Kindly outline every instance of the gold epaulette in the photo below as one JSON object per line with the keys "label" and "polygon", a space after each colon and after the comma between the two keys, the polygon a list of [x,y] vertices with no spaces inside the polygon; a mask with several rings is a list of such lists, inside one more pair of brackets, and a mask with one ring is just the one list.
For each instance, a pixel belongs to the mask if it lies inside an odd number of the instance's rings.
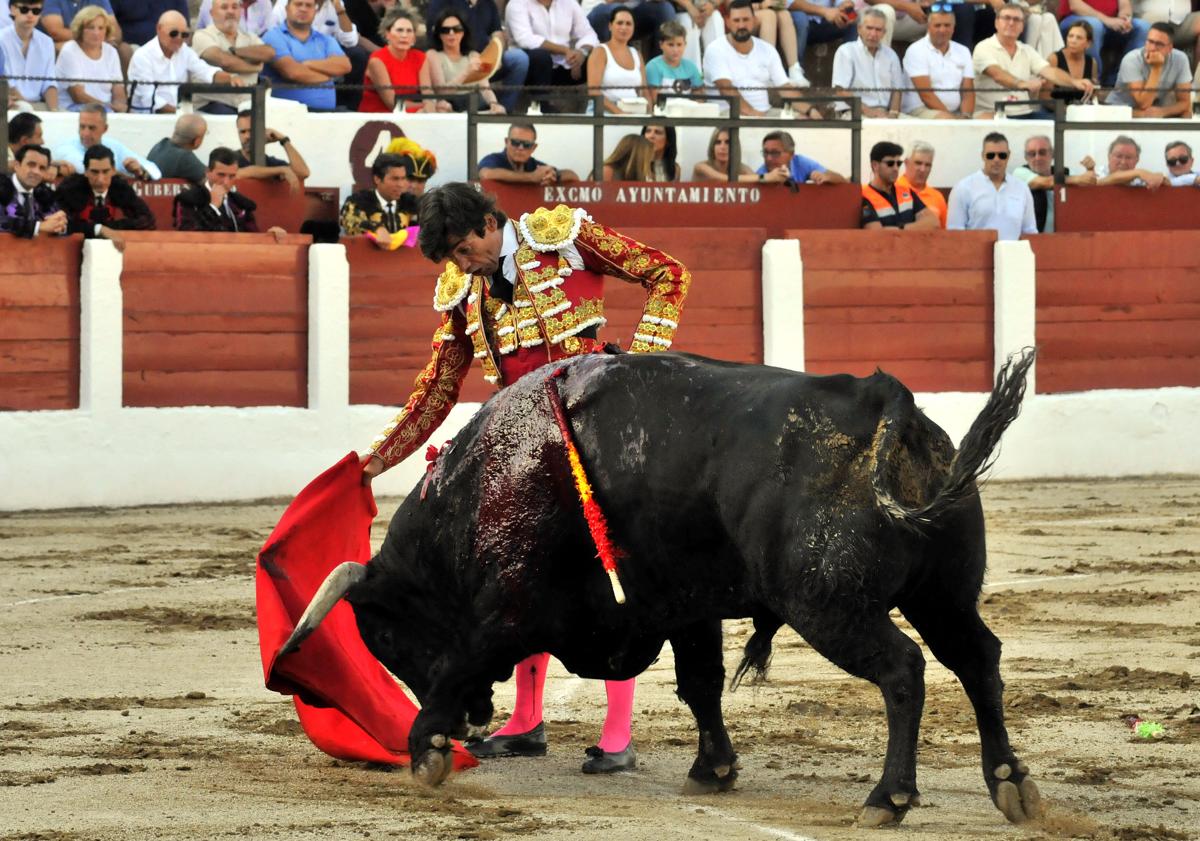
{"label": "gold epaulette", "polygon": [[552,209],[539,208],[532,212],[522,215],[518,223],[518,228],[522,238],[534,251],[545,252],[556,251],[572,243],[578,235],[582,221],[590,218],[583,208],[572,208],[560,204]]}
{"label": "gold epaulette", "polygon": [[453,262],[448,262],[436,283],[433,306],[436,311],[443,312],[451,310],[463,300],[469,290],[471,277],[463,273]]}

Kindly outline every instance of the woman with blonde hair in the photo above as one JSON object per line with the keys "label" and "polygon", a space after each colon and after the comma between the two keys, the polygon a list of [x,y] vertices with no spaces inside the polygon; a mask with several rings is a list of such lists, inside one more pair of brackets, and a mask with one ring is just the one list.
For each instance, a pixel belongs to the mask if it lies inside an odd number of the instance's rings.
{"label": "woman with blonde hair", "polygon": [[110,42],[118,30],[116,20],[101,7],[89,4],[77,12],[70,24],[73,39],[64,43],[56,63],[55,73],[59,80],[93,79],[89,82],[67,81],[63,84],[70,100],[69,110],[78,111],[83,104],[93,103],[102,105],[109,111],[128,112],[128,101],[118,51]]}
{"label": "woman with blonde hair", "polygon": [[630,134],[621,138],[612,152],[604,162],[602,176],[602,181],[652,181],[652,165],[654,157],[654,146],[650,141],[640,135]]}
{"label": "woman with blonde hair", "polygon": [[[694,165],[692,181],[728,181],[729,161],[731,144],[729,130],[725,128],[717,128],[713,133],[708,144],[707,159]],[[751,168],[739,161],[737,172],[737,181],[757,181],[758,177]]]}

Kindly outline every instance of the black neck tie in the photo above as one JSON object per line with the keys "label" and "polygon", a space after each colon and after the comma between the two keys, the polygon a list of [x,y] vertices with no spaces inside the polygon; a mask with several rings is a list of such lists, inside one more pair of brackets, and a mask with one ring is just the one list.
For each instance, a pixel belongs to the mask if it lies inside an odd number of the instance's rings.
{"label": "black neck tie", "polygon": [[396,215],[394,202],[388,202],[386,206],[386,218],[385,223],[387,228],[390,233],[395,233],[399,227],[398,220]]}
{"label": "black neck tie", "polygon": [[34,214],[33,211],[33,201],[31,192],[22,192],[23,208],[23,215],[27,218],[32,218]]}

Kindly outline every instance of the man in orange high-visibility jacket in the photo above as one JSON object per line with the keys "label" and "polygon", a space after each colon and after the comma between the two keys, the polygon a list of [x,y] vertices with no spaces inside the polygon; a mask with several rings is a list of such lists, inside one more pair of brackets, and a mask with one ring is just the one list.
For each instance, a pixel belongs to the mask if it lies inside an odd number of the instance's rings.
{"label": "man in orange high-visibility jacket", "polygon": [[897,184],[903,152],[902,146],[885,141],[873,145],[870,154],[872,177],[870,182],[862,186],[862,228],[867,229],[890,227],[905,229],[932,229],[940,226],[937,217],[911,189]]}

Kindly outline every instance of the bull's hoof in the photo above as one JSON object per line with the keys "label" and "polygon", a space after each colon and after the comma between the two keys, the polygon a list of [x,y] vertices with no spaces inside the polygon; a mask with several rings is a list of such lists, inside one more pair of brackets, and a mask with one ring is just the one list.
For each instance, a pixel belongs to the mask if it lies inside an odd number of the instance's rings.
{"label": "bull's hoof", "polygon": [[693,768],[685,782],[683,793],[687,795],[698,795],[715,794],[732,790],[736,782],[738,764],[732,765],[722,765],[708,771],[699,771]]}
{"label": "bull's hoof", "polygon": [[856,822],[858,828],[874,828],[898,824],[902,821],[904,813],[895,810],[877,806],[865,806],[861,811]]}
{"label": "bull's hoof", "polygon": [[993,771],[994,777],[1000,781],[995,788],[993,798],[995,805],[1011,823],[1018,824],[1039,818],[1042,813],[1040,794],[1035,783],[1028,775],[1028,767],[1022,762],[1016,762],[1016,774],[1008,764],[1002,764]]}
{"label": "bull's hoof", "polygon": [[412,767],[412,773],[419,782],[430,787],[435,787],[441,784],[451,773],[453,766],[452,758],[447,748],[449,743],[445,736],[433,736],[434,749],[428,750],[415,760]]}
{"label": "bull's hoof", "polygon": [[903,792],[895,792],[888,796],[885,804],[877,805],[873,795],[864,806],[856,822],[857,826],[861,828],[873,828],[892,825],[898,825],[904,818],[910,808],[918,807],[921,803],[919,794],[911,794]]}

